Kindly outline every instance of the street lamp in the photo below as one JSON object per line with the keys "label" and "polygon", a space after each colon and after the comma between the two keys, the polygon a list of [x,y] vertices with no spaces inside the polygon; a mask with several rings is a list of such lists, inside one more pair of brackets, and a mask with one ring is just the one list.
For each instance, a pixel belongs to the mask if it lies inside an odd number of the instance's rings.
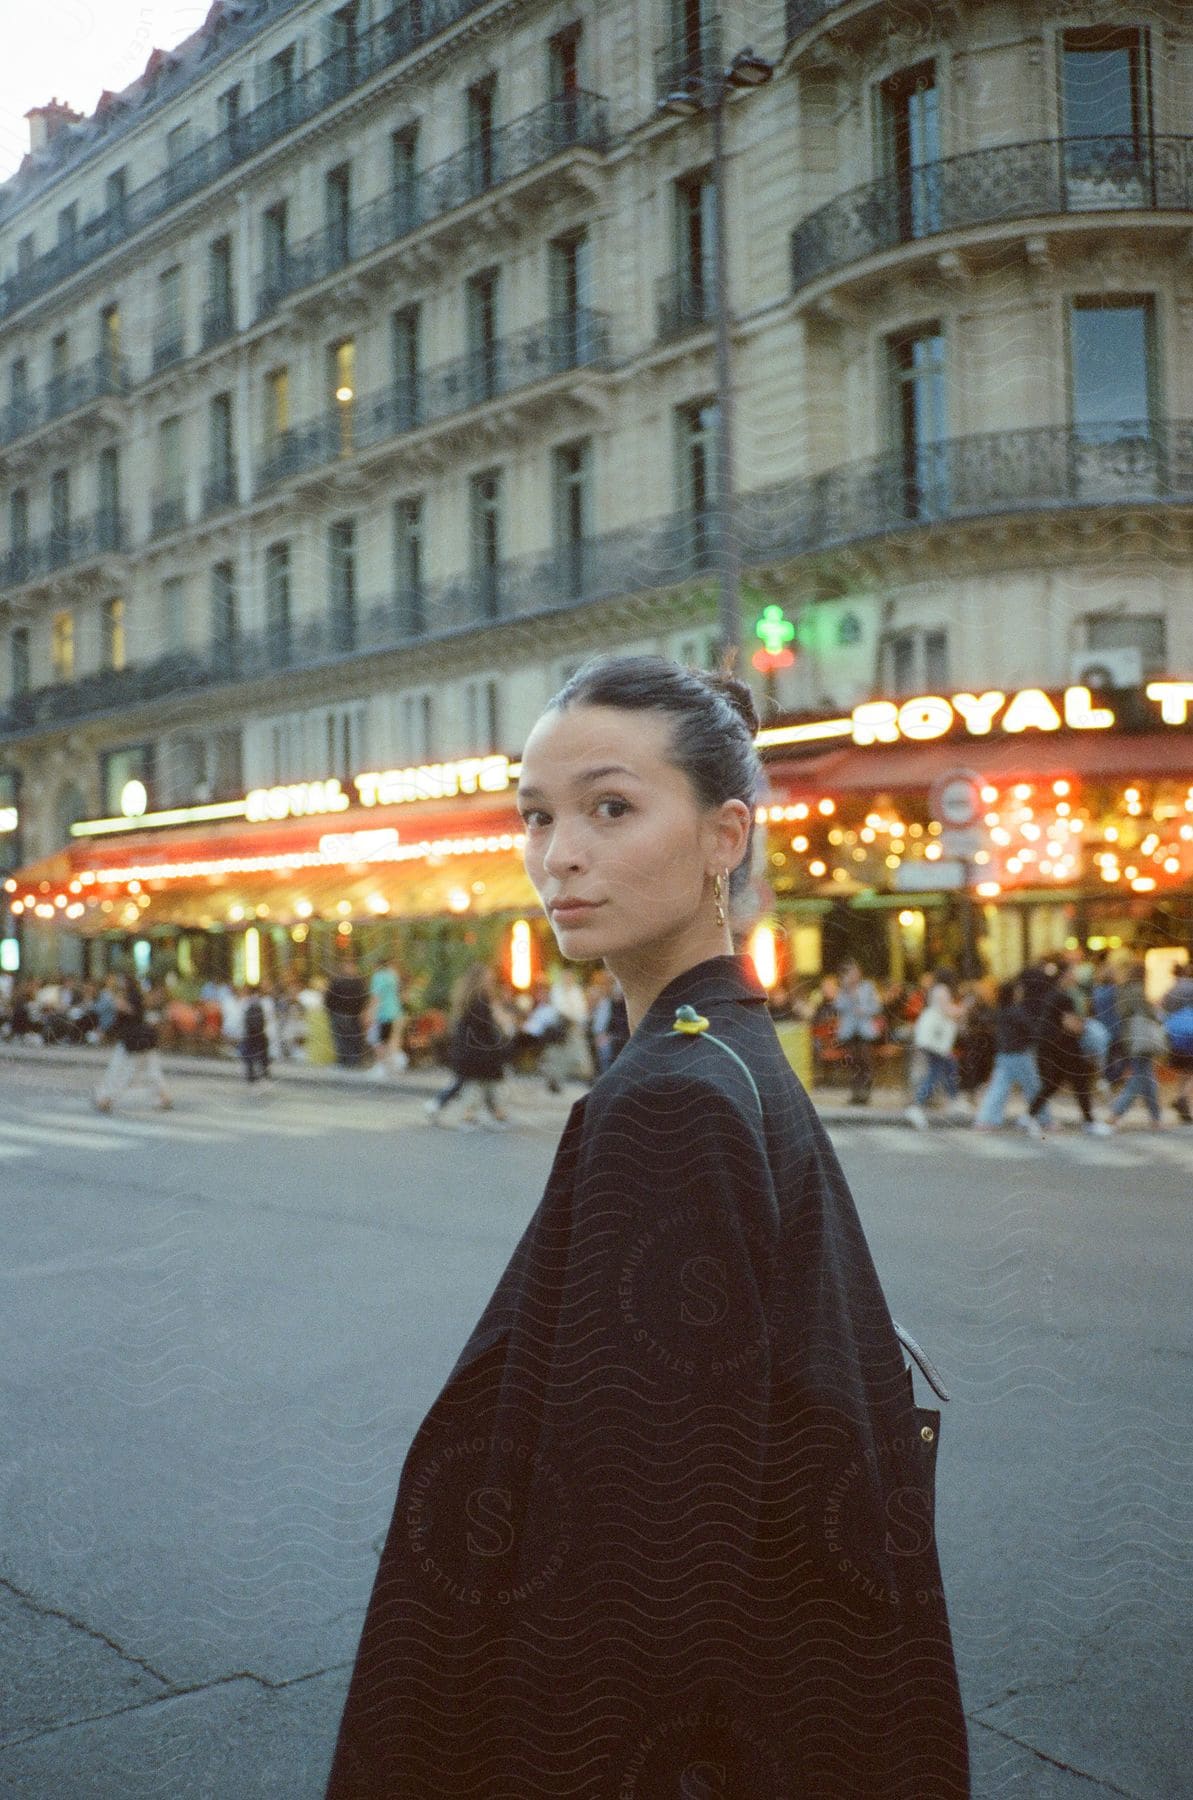
{"label": "street lamp", "polygon": [[707,113],[711,119],[714,256],[714,300],[717,416],[717,500],[719,511],[718,554],[720,581],[721,668],[733,674],[741,654],[740,559],[736,528],[734,485],[731,346],[724,169],[724,106],[730,90],[760,88],[774,76],[774,64],[747,46],[738,51],[726,67],[719,58],[710,68],[701,56],[701,70],[659,101],[659,110],[685,118]]}

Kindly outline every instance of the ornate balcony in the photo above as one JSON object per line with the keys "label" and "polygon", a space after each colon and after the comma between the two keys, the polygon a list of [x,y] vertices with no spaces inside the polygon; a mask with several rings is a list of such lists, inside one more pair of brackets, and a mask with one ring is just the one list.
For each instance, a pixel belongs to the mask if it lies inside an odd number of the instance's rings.
{"label": "ornate balcony", "polygon": [[655,55],[655,90],[657,99],[661,101],[673,94],[698,90],[705,82],[716,79],[721,73],[722,43],[721,21],[719,15],[709,15],[685,28],[676,29]]}
{"label": "ornate balcony", "polygon": [[791,236],[792,282],[797,293],[825,276],[895,248],[950,232],[1063,215],[1132,211],[1193,212],[1193,137],[1110,136],[1052,139],[980,150],[915,168],[905,180],[892,176],[843,193],[797,224]]}
{"label": "ornate balcony", "polygon": [[787,0],[786,15],[786,27],[787,41],[791,42],[820,23],[833,13],[841,9],[846,0]]}
{"label": "ornate balcony", "polygon": [[9,444],[98,401],[125,394],[128,390],[128,374],[123,358],[101,356],[51,379],[41,389],[0,409],[0,444]]}
{"label": "ornate balcony", "polygon": [[127,527],[124,515],[111,509],[99,509],[92,517],[53,529],[43,538],[10,548],[0,562],[0,588],[21,586],[111,554],[121,554],[127,549]]}
{"label": "ornate balcony", "polygon": [[317,232],[293,246],[276,264],[263,271],[258,282],[256,318],[273,312],[284,298],[311,286],[452,213],[487,192],[507,184],[566,151],[579,148],[601,151],[608,146],[607,103],[602,97],[582,91],[548,102],[487,134],[483,156],[477,146],[469,146],[353,211],[346,226],[338,223]]}
{"label": "ornate balcony", "polygon": [[259,459],[258,495],[287,480],[369,452],[399,436],[448,420],[495,399],[576,370],[610,366],[610,339],[606,315],[582,309],[558,315],[470,354],[432,368],[413,379],[330,410],[316,420],[280,435]]}
{"label": "ornate balcony", "polygon": [[488,4],[488,0],[419,0],[418,4],[397,5],[347,49],[333,52],[291,85],[261,103],[113,207],[86,220],[71,239],[38,257],[0,283],[0,320],[61,283],[171,209],[212,184],[231,169],[309,121],[384,70]]}

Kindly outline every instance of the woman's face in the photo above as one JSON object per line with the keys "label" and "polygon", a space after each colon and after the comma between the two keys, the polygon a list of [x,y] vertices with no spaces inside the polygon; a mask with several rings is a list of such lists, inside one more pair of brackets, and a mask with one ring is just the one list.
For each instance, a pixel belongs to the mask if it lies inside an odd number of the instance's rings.
{"label": "woman's face", "polygon": [[[562,955],[576,961],[607,957],[668,941],[715,917],[707,892],[712,873],[733,869],[743,856],[750,822],[750,808],[737,799],[709,812],[699,806],[686,775],[667,758],[673,721],[665,714],[584,705],[543,715],[525,743],[517,800],[526,831],[525,866],[552,923]],[[552,910],[562,897],[595,903],[569,916]]]}

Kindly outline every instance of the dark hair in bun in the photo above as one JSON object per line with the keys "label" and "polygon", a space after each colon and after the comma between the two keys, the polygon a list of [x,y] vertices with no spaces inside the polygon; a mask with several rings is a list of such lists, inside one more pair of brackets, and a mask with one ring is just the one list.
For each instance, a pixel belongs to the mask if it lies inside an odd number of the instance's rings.
{"label": "dark hair in bun", "polygon": [[673,717],[670,760],[687,775],[699,804],[714,809],[729,799],[741,799],[750,808],[751,818],[745,856],[729,877],[730,898],[739,896],[749,885],[754,833],[754,813],[763,783],[762,768],[753,739],[760,723],[749,686],[735,676],[687,668],[661,655],[612,655],[594,657],[585,662],[550,700],[546,709],[560,711],[575,705],[607,706],[634,711],[658,711]]}

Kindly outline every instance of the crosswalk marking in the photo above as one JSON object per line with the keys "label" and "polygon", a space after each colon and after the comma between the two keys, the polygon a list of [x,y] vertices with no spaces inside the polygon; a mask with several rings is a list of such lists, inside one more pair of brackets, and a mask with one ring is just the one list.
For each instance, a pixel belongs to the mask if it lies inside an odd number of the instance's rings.
{"label": "crosswalk marking", "polygon": [[113,1151],[127,1147],[128,1140],[114,1134],[95,1131],[77,1131],[65,1145],[58,1126],[51,1128],[0,1120],[0,1137],[20,1143],[24,1142],[56,1149],[79,1148],[97,1151]]}

